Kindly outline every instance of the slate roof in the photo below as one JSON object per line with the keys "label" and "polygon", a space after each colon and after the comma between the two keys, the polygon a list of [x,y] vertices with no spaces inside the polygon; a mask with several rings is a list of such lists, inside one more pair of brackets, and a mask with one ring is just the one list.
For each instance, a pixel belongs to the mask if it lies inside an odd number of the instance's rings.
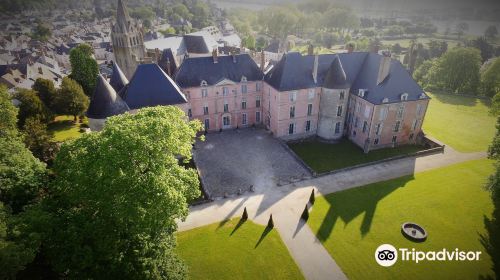
{"label": "slate roof", "polygon": [[[374,53],[360,52],[318,55],[318,67],[317,82],[315,83],[312,76],[314,61],[314,55],[309,55],[303,56],[299,53],[295,52],[291,52],[284,55],[280,61],[267,73],[264,79],[270,85],[279,91],[288,91],[316,87],[342,88],[343,76],[339,69],[343,69],[345,76],[345,88],[350,88],[352,92],[357,92],[359,88],[368,90],[365,99],[374,104],[381,104],[384,98],[388,98],[388,102],[396,102],[401,100],[401,94],[408,93],[409,95],[407,100],[418,100],[421,95],[424,91],[412,78],[408,72],[399,61],[392,60],[389,76],[379,85],[376,83],[380,61],[382,56]],[[337,59],[339,63],[335,62]]]}
{"label": "slate roof", "polygon": [[117,64],[118,63],[113,63],[113,66],[112,75],[109,82],[116,92],[120,92],[129,82],[128,80],[120,68]]}
{"label": "slate roof", "polygon": [[240,83],[244,75],[248,81],[253,81],[262,80],[263,74],[258,66],[252,58],[247,54],[235,55],[235,63],[232,56],[219,56],[215,64],[212,57],[197,57],[185,59],[178,70],[175,76],[175,80],[179,86],[183,88],[200,86],[202,80],[206,81],[208,85],[214,85],[225,79]]}
{"label": "slate roof", "polygon": [[116,92],[110,84],[104,79],[102,75],[98,75],[96,87],[87,111],[86,113],[87,117],[95,119],[102,119],[127,112],[129,108],[125,102],[118,96]]}
{"label": "slate roof", "polygon": [[[163,71],[168,74],[169,73],[168,68],[170,68],[170,72],[172,76],[174,75],[176,71],[178,66],[172,51],[171,49],[166,49],[164,50],[163,50],[162,54],[158,62],[158,64]],[[168,67],[168,62],[170,62],[170,67]]]}
{"label": "slate roof", "polygon": [[138,109],[144,107],[149,107],[163,105],[170,105],[187,103],[186,98],[177,85],[157,64],[140,64],[137,68],[123,96],[125,101],[131,109]]}

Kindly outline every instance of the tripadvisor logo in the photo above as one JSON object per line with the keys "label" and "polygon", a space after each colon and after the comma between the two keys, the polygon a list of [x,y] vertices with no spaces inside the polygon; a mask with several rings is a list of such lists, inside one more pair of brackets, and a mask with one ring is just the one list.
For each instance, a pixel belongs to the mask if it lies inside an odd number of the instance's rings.
{"label": "tripadvisor logo", "polygon": [[443,248],[442,250],[436,251],[419,251],[414,248],[410,249],[406,248],[401,248],[397,249],[393,246],[389,244],[382,244],[375,251],[375,259],[378,264],[382,266],[387,267],[394,265],[398,261],[398,256],[401,261],[408,261],[418,263],[424,261],[479,261],[480,259],[481,251],[462,251],[457,248],[451,251]]}

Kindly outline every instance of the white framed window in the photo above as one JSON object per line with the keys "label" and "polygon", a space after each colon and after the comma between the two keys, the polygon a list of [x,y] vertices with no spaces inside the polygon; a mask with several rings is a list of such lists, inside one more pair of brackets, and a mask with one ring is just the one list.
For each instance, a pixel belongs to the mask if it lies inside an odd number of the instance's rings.
{"label": "white framed window", "polygon": [[358,127],[359,119],[358,117],[355,117],[354,127],[357,128]]}
{"label": "white framed window", "polygon": [[207,82],[204,80],[202,80],[200,84],[200,86],[203,86],[201,87],[207,86]]}
{"label": "white framed window", "polygon": [[260,108],[261,104],[261,100],[260,96],[256,96],[256,108]]}
{"label": "white framed window", "polygon": [[204,115],[208,115],[209,114],[209,110],[208,106],[205,105],[203,108]]}
{"label": "white framed window", "polygon": [[313,100],[315,96],[315,90],[313,89],[309,89],[308,94],[308,100]]}
{"label": "white framed window", "polygon": [[242,76],[241,81],[242,82],[247,82],[247,78],[244,76]]}
{"label": "white framed window", "polygon": [[382,123],[378,123],[380,124],[377,124],[375,132],[376,135],[380,135],[382,131],[383,124]]}
{"label": "white framed window", "polygon": [[295,125],[294,123],[290,123],[289,125],[288,134],[290,135],[294,134],[295,129]]}
{"label": "white framed window", "polygon": [[241,90],[242,94],[246,94],[247,92],[247,86],[248,85],[245,84],[241,85]]}
{"label": "white framed window", "polygon": [[290,102],[295,102],[297,99],[297,92],[295,91],[291,92],[289,92],[289,98]]}
{"label": "white framed window", "polygon": [[363,126],[363,130],[362,128],[363,133],[366,133],[368,126],[367,121],[364,121]]}
{"label": "white framed window", "polygon": [[313,104],[308,104],[307,111],[307,115],[310,116],[312,115]]}
{"label": "white framed window", "polygon": [[308,120],[307,119],[305,127],[305,131],[308,132],[311,130],[311,122],[312,121]]}
{"label": "white framed window", "polygon": [[246,109],[247,107],[247,105],[246,107],[247,103],[245,99],[243,99],[241,103],[241,109]]}
{"label": "white framed window", "polygon": [[416,113],[418,117],[421,116],[422,116],[423,112],[424,106],[421,105],[423,104],[417,104],[416,111]]}
{"label": "white framed window", "polygon": [[228,103],[224,103],[224,107],[223,108],[224,112],[227,112],[225,113],[229,112]]}
{"label": "white framed window", "polygon": [[255,117],[255,121],[256,123],[260,123],[261,121],[261,112],[257,111]]}
{"label": "white framed window", "polygon": [[209,119],[205,119],[204,122],[204,124],[205,130],[209,130],[210,128],[210,123]]}
{"label": "white framed window", "polygon": [[364,116],[365,118],[369,118],[371,111],[371,107],[367,106],[365,106],[364,112]]}
{"label": "white framed window", "polygon": [[408,95],[409,97],[408,93],[403,93],[401,96],[401,100],[403,101],[407,101],[408,99]]}
{"label": "white framed window", "polygon": [[206,98],[208,95],[208,90],[206,89],[201,89],[202,97],[202,98]]}
{"label": "white framed window", "polygon": [[397,141],[397,137],[395,134],[392,138],[391,142],[394,143],[398,142]]}
{"label": "white framed window", "polygon": [[404,110],[405,108],[403,104],[401,104],[398,108],[396,115],[396,118],[401,119],[402,119],[404,114]]}
{"label": "white framed window", "polygon": [[394,132],[399,132],[401,123],[400,121],[396,121],[396,123],[394,127]]}
{"label": "white framed window", "polygon": [[244,113],[242,115],[242,125],[247,125],[247,115],[248,114]]}
{"label": "white framed window", "polygon": [[388,108],[386,107],[382,107],[379,112],[379,120],[385,120],[387,118],[388,112]]}
{"label": "white framed window", "polygon": [[340,91],[339,99],[342,100],[344,100],[345,96],[345,91]]}
{"label": "white framed window", "polygon": [[383,98],[382,103],[387,103],[389,101],[388,98]]}
{"label": "white framed window", "polygon": [[295,116],[295,106],[291,106],[290,109],[290,110],[289,114],[290,118],[294,118]]}
{"label": "white framed window", "polygon": [[229,89],[226,87],[221,88],[223,89],[223,96],[227,96],[229,93]]}
{"label": "white framed window", "polygon": [[342,112],[343,110],[342,106],[338,106],[337,109],[337,116],[342,116]]}
{"label": "white framed window", "polygon": [[359,89],[358,91],[358,95],[359,97],[364,98],[366,94],[366,90],[364,89]]}
{"label": "white framed window", "polygon": [[258,93],[261,89],[261,85],[258,81],[256,84],[256,90]]}
{"label": "white framed window", "polygon": [[419,122],[419,120],[415,119],[413,122],[412,126],[412,130],[415,131],[418,126]]}

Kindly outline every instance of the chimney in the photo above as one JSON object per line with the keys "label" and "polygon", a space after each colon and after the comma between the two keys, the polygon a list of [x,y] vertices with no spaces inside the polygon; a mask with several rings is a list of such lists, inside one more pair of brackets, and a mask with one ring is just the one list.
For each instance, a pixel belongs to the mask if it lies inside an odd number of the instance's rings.
{"label": "chimney", "polygon": [[377,80],[377,85],[378,85],[384,81],[387,77],[389,75],[390,69],[391,60],[391,56],[390,52],[384,52],[381,58],[379,68]]}
{"label": "chimney", "polygon": [[213,59],[213,61],[214,63],[218,63],[218,54],[217,49],[213,49],[212,53]]}
{"label": "chimney", "polygon": [[314,82],[317,83],[317,79],[318,65],[319,55],[315,55],[314,61],[313,70],[312,74]]}
{"label": "chimney", "polygon": [[314,46],[310,43],[308,47],[308,55],[314,55]]}
{"label": "chimney", "polygon": [[154,62],[158,63],[160,59],[160,53],[158,48],[155,48],[155,59],[156,61]]}
{"label": "chimney", "polygon": [[169,58],[167,56],[167,60],[166,64],[167,68],[167,72],[168,76],[172,77],[171,72],[171,63]]}
{"label": "chimney", "polygon": [[352,43],[348,43],[347,46],[347,51],[348,53],[352,53],[354,50],[354,44]]}
{"label": "chimney", "polygon": [[265,53],[263,48],[261,51],[261,59],[260,68],[263,73],[265,69]]}

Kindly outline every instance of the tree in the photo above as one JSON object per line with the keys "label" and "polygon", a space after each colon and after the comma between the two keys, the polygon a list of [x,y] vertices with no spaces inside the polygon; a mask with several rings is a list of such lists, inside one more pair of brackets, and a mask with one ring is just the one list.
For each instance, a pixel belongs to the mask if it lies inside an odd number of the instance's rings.
{"label": "tree", "polygon": [[47,125],[41,122],[37,119],[32,118],[28,118],[23,126],[24,142],[26,146],[32,153],[35,157],[46,163],[51,163],[58,149],[56,144],[52,140],[52,136],[47,130]]}
{"label": "tree", "polygon": [[395,53],[396,54],[401,54],[401,53],[403,49],[399,43],[397,43],[393,45],[391,49],[391,51]]}
{"label": "tree", "polygon": [[7,90],[7,89],[4,85],[0,85],[0,137],[4,137],[6,138],[11,137],[17,133],[17,118],[18,110],[14,105],[13,107],[12,101],[10,95]]}
{"label": "tree", "polygon": [[495,38],[498,34],[498,30],[496,26],[494,25],[489,25],[485,31],[485,37],[491,40]]}
{"label": "tree", "polygon": [[484,62],[493,56],[494,50],[493,45],[489,44],[485,37],[478,37],[477,39],[470,41],[467,45],[478,49],[481,53],[481,57],[483,62]]}
{"label": "tree", "polygon": [[441,56],[447,51],[448,47],[448,43],[445,41],[430,40],[428,43],[429,49],[429,53],[431,58],[436,58]]}
{"label": "tree", "polygon": [[465,22],[461,22],[457,24],[455,28],[458,39],[460,40],[461,36],[469,29],[469,25]]}
{"label": "tree", "polygon": [[89,103],[89,98],[85,95],[81,86],[75,81],[68,77],[64,77],[62,82],[61,87],[58,91],[54,99],[54,103],[53,107],[58,114],[62,114],[74,116],[74,122],[78,121],[77,120],[77,116],[81,115],[87,110]]}
{"label": "tree", "polygon": [[[496,58],[481,74],[481,83],[482,93],[488,96],[497,96],[500,92],[500,58]],[[497,103],[500,104],[500,102]],[[499,113],[500,116],[500,110]]]}
{"label": "tree", "polygon": [[443,89],[453,93],[462,93],[477,94],[478,87],[480,83],[480,73],[481,59],[479,51],[473,48],[459,48],[457,47],[448,51],[433,64],[427,75],[429,78],[429,83],[441,89]]}
{"label": "tree", "polygon": [[413,74],[413,78],[423,87],[427,86],[429,81],[429,77],[427,75],[436,62],[436,58],[432,60],[427,60],[422,63],[415,71]]}
{"label": "tree", "polygon": [[29,118],[36,118],[43,122],[47,123],[52,119],[52,115],[50,111],[40,99],[35,91],[31,90],[23,89],[19,89],[15,94],[15,98],[20,102],[19,108],[18,123],[19,127],[23,126],[26,119]]}
{"label": "tree", "polygon": [[88,45],[82,44],[74,48],[70,52],[70,60],[72,71],[70,77],[79,83],[82,87],[86,95],[90,97],[93,94],[96,84],[97,77],[99,73],[97,62],[95,60],[92,56],[93,52],[92,48]]}
{"label": "tree", "polygon": [[175,239],[173,235],[177,227],[176,220],[186,218],[188,211],[187,201],[199,195],[197,171],[179,165],[179,157],[189,162],[195,137],[202,128],[200,121],[187,122],[184,112],[173,106],[140,109],[137,114],[125,114],[109,118],[103,130],[98,133],[86,134],[76,140],[64,143],[56,158],[53,169],[56,176],[50,190],[51,196],[44,201],[43,207],[51,217],[44,236],[44,247],[54,269],[70,278],[151,279],[182,279],[186,277],[185,267],[175,254]]}
{"label": "tree", "polygon": [[45,42],[51,37],[52,33],[49,27],[44,24],[40,23],[38,23],[34,30],[33,35],[32,33],[33,38]]}
{"label": "tree", "polygon": [[247,48],[253,50],[255,49],[255,38],[251,35],[249,35],[249,36],[243,39],[242,45]]}
{"label": "tree", "polygon": [[51,108],[56,91],[53,81],[48,79],[38,78],[32,87],[33,90],[36,91],[40,99],[45,105],[46,107],[51,109]]}

